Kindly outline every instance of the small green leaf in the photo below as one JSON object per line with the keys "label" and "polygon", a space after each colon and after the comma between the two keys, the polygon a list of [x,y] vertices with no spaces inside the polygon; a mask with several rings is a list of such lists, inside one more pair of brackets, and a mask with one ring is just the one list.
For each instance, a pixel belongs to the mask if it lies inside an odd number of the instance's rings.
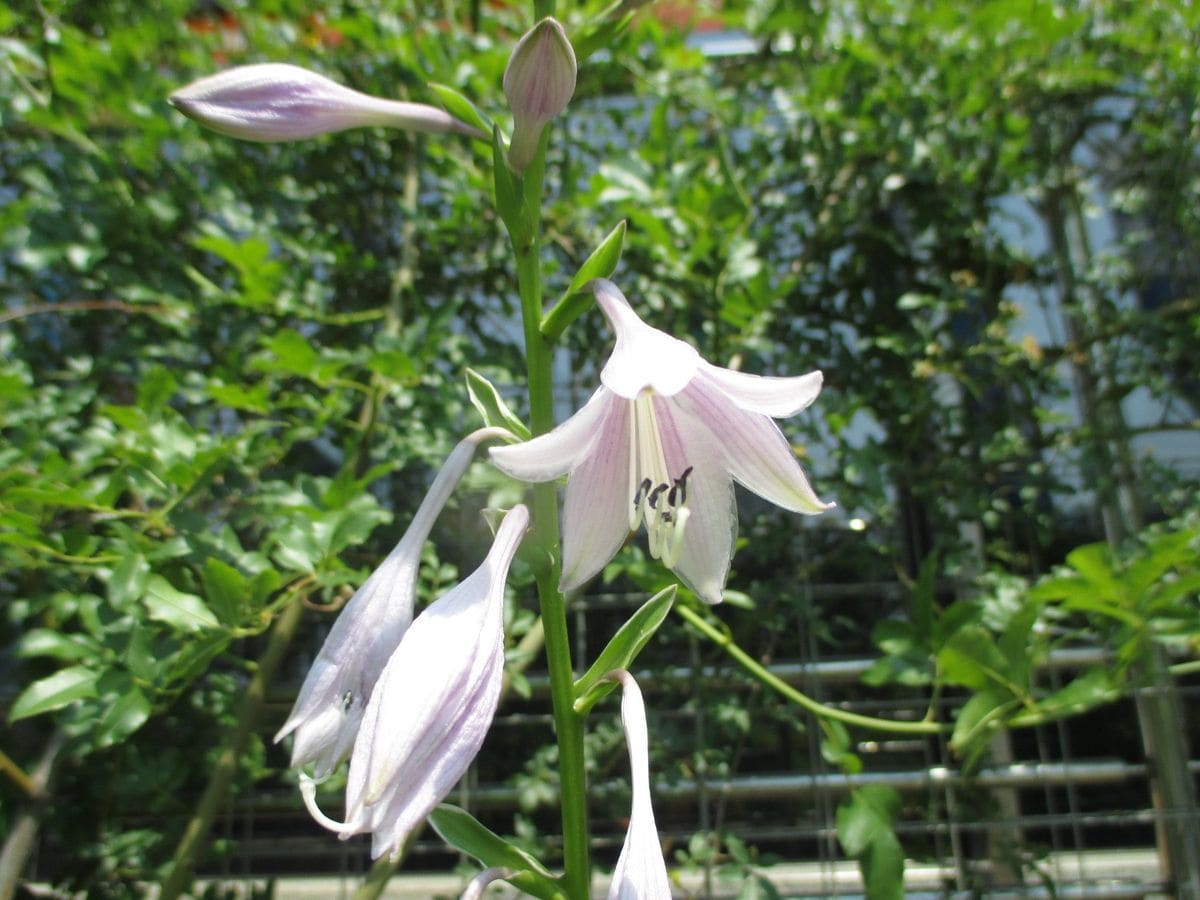
{"label": "small green leaf", "polygon": [[1002,725],[1005,717],[1020,704],[1009,692],[994,688],[979,691],[970,698],[958,712],[950,742],[951,749],[967,758],[966,768],[970,768],[992,734]]}
{"label": "small green leaf", "polygon": [[547,869],[531,855],[506,841],[488,829],[467,812],[450,804],[441,804],[429,815],[429,822],[446,842],[476,859],[486,867],[502,867],[518,873],[507,879],[513,885],[531,895],[546,900],[556,900],[564,895],[561,888]]}
{"label": "small green leaf", "polygon": [[1039,712],[1049,717],[1057,717],[1078,714],[1099,705],[1115,700],[1121,692],[1114,688],[1108,670],[1101,668],[1093,668],[1086,671],[1058,690],[1040,699],[1037,704]]}
{"label": "small green leaf", "polygon": [[242,608],[249,592],[245,576],[235,568],[215,557],[210,557],[205,563],[202,573],[202,582],[207,603],[223,624],[238,625],[242,617]]}
{"label": "small green leaf", "polygon": [[185,631],[195,631],[207,628],[218,628],[220,624],[219,620],[197,595],[180,592],[163,577],[159,575],[152,575],[149,580],[143,599],[151,618]]}
{"label": "small green leaf", "polygon": [[1112,553],[1107,544],[1095,543],[1076,548],[1067,554],[1066,562],[1090,583],[1103,599],[1118,601],[1123,600],[1125,592],[1114,572]]}
{"label": "small green leaf", "polygon": [[543,335],[552,341],[561,335],[568,325],[590,308],[593,302],[591,297],[582,293],[588,284],[595,279],[608,277],[615,271],[621,256],[627,221],[622,220],[605,238],[581,266],[565,292],[555,305],[544,317],[540,326]]}
{"label": "small green leaf", "polygon": [[9,723],[59,709],[77,700],[96,696],[96,682],[99,674],[81,664],[63,669],[26,687],[14,702],[9,715]]}
{"label": "small green leaf", "polygon": [[523,189],[519,178],[508,166],[503,140],[497,126],[493,131],[493,173],[497,211],[507,228],[514,245],[519,247],[528,241],[530,235],[528,227],[523,223]]}
{"label": "small green leaf", "polygon": [[159,412],[171,399],[178,387],[178,383],[169,370],[162,366],[155,366],[143,375],[137,389],[138,406],[148,413],[153,414]]}
{"label": "small green leaf", "polygon": [[836,819],[838,839],[847,855],[858,859],[868,900],[901,900],[904,895],[904,853],[892,827],[901,805],[899,794],[891,787],[880,785],[869,785],[857,789],[838,807]]}
{"label": "small green leaf", "polygon": [[603,680],[605,675],[616,669],[628,669],[636,657],[666,618],[674,601],[677,588],[673,584],[652,597],[624,623],[588,670],[574,685],[574,709],[581,716],[616,687],[614,683]]}
{"label": "small green leaf", "polygon": [[530,430],[510,409],[492,383],[485,376],[470,368],[466,368],[467,389],[470,401],[481,416],[486,425],[506,428],[522,440],[528,440],[531,434]]}
{"label": "small green leaf", "polygon": [[462,94],[453,88],[442,84],[430,82],[427,86],[437,95],[439,100],[448,113],[466,124],[478,129],[482,132],[484,136],[492,133],[494,129],[492,122],[468,99]]}
{"label": "small green leaf", "polygon": [[976,690],[981,690],[998,684],[1009,685],[1007,661],[989,632],[980,625],[967,625],[950,637],[936,656],[947,681]]}
{"label": "small green leaf", "polygon": [[121,559],[114,567],[108,578],[108,588],[107,595],[110,604],[117,610],[124,610],[143,596],[150,576],[150,565],[142,554],[129,554]]}
{"label": "small green leaf", "polygon": [[97,747],[106,747],[119,743],[141,727],[148,719],[152,710],[152,705],[141,689],[135,685],[130,685],[127,690],[120,694],[103,714],[92,737]]}
{"label": "small green leaf", "polygon": [[64,662],[70,662],[96,657],[101,651],[99,645],[84,635],[68,635],[50,629],[38,628],[25,633],[19,640],[17,655],[24,658],[37,657],[52,657]]}

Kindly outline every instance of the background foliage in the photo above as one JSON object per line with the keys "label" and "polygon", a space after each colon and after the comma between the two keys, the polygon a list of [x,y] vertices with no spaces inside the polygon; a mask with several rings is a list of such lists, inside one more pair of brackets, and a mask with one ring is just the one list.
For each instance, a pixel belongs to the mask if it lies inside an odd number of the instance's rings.
{"label": "background foliage", "polygon": [[[818,412],[786,424],[822,496],[837,499],[840,512],[813,524],[746,502],[733,587],[757,607],[718,612],[755,658],[790,655],[798,629],[833,653],[880,652],[870,685],[936,685],[964,692],[953,743],[970,761],[1005,720],[1080,710],[1127,692],[1152,644],[1194,658],[1197,633],[1196,249],[1200,238],[1200,21],[1191,3],[990,2],[973,7],[896,1],[848,4],[751,3],[642,13],[612,45],[582,61],[578,94],[549,155],[551,295],[620,219],[629,223],[618,283],[657,326],[688,336],[714,361],[764,373],[827,372]],[[118,894],[163,866],[223,741],[272,625],[290,604],[337,605],[399,536],[435,465],[474,417],[462,386],[467,364],[505,388],[520,382],[513,278],[491,210],[484,146],[363,130],[296,145],[246,145],[205,133],[165,105],[172,88],[229,64],[279,58],[314,68],[367,92],[434,102],[426,82],[451,84],[500,118],[499,76],[529,11],[497,4],[294,3],[44,2],[0,9],[0,675],[4,754],[28,771],[55,733],[66,737],[42,838],[67,852],[57,878],[97,894]],[[691,696],[713,713],[705,746],[666,720],[655,729],[659,770],[666,778],[798,765],[797,710],[767,694],[737,700],[723,687]],[[467,513],[445,517],[421,587],[426,599],[478,559],[484,524]],[[607,337],[594,314],[576,322],[562,363],[563,416],[589,392]],[[1064,698],[1039,686],[1032,665],[1053,647],[1101,643],[1121,665],[1081,675]],[[911,601],[814,600],[803,584],[917,579],[925,562],[928,588]],[[531,811],[554,777],[544,752],[516,773],[512,754],[485,750],[484,767],[519,784]],[[238,765],[237,791],[276,774],[284,763],[264,722]],[[633,544],[608,571],[603,589],[656,589],[668,583]],[[715,663],[722,653],[671,627],[643,659]],[[889,797],[859,796],[847,808],[853,854],[868,814],[894,816]],[[693,37],[717,30],[750,39],[747,53],[704,55]],[[618,730],[595,728],[596,772],[607,775],[620,757]],[[15,780],[0,786],[0,833],[14,820],[22,797]],[[559,11],[577,40],[601,11],[593,4]],[[826,732],[830,756],[853,768],[850,740]],[[286,668],[298,672],[317,635],[296,641]],[[480,470],[473,490],[504,498],[498,479]],[[1029,593],[1023,588],[1065,560],[1071,566]],[[753,862],[733,840],[731,865]]]}

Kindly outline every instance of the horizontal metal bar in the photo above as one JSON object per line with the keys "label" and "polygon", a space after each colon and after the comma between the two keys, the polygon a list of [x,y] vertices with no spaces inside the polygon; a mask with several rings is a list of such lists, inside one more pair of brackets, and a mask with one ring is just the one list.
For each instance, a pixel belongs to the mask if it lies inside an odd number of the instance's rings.
{"label": "horizontal metal bar", "polygon": [[[799,684],[810,680],[824,684],[841,684],[856,683],[876,661],[868,657],[807,663],[801,662],[778,662],[765,667],[775,676],[791,684]],[[1105,663],[1111,660],[1111,652],[1100,648],[1071,648],[1052,651],[1039,669],[1049,671],[1072,670]],[[727,679],[732,667],[720,667],[708,665],[698,668],[679,666],[657,670],[646,677],[653,682],[673,684],[702,680]],[[526,675],[532,694],[544,695],[549,693],[548,674],[535,671]],[[725,682],[732,688],[737,684]]]}
{"label": "horizontal metal bar", "polygon": [[[969,777],[954,769],[938,766],[920,770],[848,774],[834,773],[759,775],[707,781],[702,788],[710,796],[741,800],[776,799],[782,796],[804,798],[824,793],[844,793],[868,785],[886,785],[901,791],[914,791],[963,786],[998,788],[1025,788],[1049,786],[1077,786],[1119,783],[1147,777],[1147,765],[1112,760],[1072,763],[1017,763],[983,769]],[[516,804],[518,797],[517,789],[504,785],[478,786],[470,791],[471,803],[481,807],[494,807]],[[655,796],[664,800],[676,800],[693,797],[701,791],[701,785],[692,779],[656,784]],[[593,791],[602,794],[607,788],[599,784]],[[1192,771],[1200,771],[1200,763],[1192,762]]]}

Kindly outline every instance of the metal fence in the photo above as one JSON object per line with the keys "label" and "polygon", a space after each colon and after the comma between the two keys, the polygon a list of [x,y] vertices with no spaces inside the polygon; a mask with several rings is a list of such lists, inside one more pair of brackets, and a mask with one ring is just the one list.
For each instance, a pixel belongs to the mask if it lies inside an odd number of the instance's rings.
{"label": "metal fence", "polygon": [[[972,774],[964,773],[942,737],[882,738],[862,734],[854,748],[866,765],[859,775],[840,772],[823,756],[818,733],[797,710],[796,741],[788,754],[755,751],[752,764],[721,773],[671,771],[657,765],[656,812],[669,862],[700,832],[730,833],[756,848],[762,864],[756,867],[783,895],[817,897],[862,895],[856,869],[839,850],[835,826],[837,806],[852,788],[866,784],[890,785],[902,794],[904,805],[897,831],[906,850],[908,896],[1138,897],[1170,894],[1156,846],[1155,823],[1195,812],[1154,808],[1150,784],[1152,765],[1142,754],[1134,701],[1130,698],[1084,716],[1002,736],[992,746],[989,761]],[[318,875],[328,891],[346,892],[371,865],[363,839],[340,842],[308,821],[293,791],[281,783],[235,803],[218,825],[226,851],[206,875],[219,879],[249,881],[279,877],[278,896],[309,896]],[[865,688],[859,679],[872,660],[823,657],[816,639],[799,636],[789,658],[772,661],[770,671],[824,703],[864,714],[916,719],[924,715],[930,698],[919,690],[882,692]],[[663,667],[641,678],[648,706],[677,734],[688,730],[702,740],[713,716],[707,704],[678,702],[696,688],[729,692],[733,700],[754,688],[719,664]],[[429,872],[449,872],[458,861],[428,832],[415,845],[388,896],[452,896],[459,879],[430,880]],[[503,706],[487,746],[536,748],[550,740],[550,716],[535,712],[547,690],[543,674],[529,674],[530,703]],[[523,791],[511,781],[487,778],[475,770],[453,799],[502,831],[511,830]],[[736,896],[743,869],[730,876],[718,861],[709,866],[689,865],[676,869],[686,896]],[[1073,670],[1105,661],[1103,650],[1086,648],[1053,652],[1040,673],[1049,687],[1062,683]],[[623,822],[610,816],[593,816],[594,847],[601,866],[614,860],[623,838]],[[598,772],[592,786],[596,806],[605,810],[623,793],[622,768],[612,779]],[[576,606],[575,638],[584,641],[590,612],[640,598],[598,597]],[[519,773],[527,758],[488,758],[488,771]],[[1200,708],[1200,683],[1193,679],[1178,688],[1185,708]],[[960,699],[950,693],[935,700],[939,718],[949,722]],[[881,595],[899,594],[899,585],[875,585]],[[1189,777],[1200,775],[1200,761],[1190,760]],[[276,706],[281,718],[290,699],[281,695]],[[552,804],[541,812],[553,823]]]}

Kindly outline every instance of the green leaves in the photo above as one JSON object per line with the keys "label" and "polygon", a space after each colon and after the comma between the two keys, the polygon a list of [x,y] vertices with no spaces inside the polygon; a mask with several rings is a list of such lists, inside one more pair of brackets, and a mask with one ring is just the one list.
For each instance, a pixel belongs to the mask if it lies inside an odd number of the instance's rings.
{"label": "green leaves", "polygon": [[522,440],[528,440],[531,434],[529,428],[513,413],[493,384],[485,377],[473,369],[467,368],[465,373],[468,395],[471,403],[479,413],[486,425],[505,428]]}
{"label": "green leaves", "polygon": [[858,860],[868,900],[901,900],[904,896],[904,853],[893,829],[901,804],[900,796],[893,788],[880,785],[869,785],[857,789],[838,807],[836,819],[838,840],[846,854]]}
{"label": "green leaves", "polygon": [[668,614],[674,601],[677,588],[673,584],[652,597],[624,623],[586,672],[575,682],[574,691],[575,698],[574,707],[577,714],[584,715],[598,702],[614,690],[616,685],[603,679],[606,674],[617,669],[628,669],[633,661],[653,636]]}
{"label": "green leaves", "polygon": [[498,867],[510,870],[516,874],[506,880],[519,889],[544,900],[561,900],[564,896],[557,882],[546,868],[529,854],[490,831],[467,812],[450,804],[441,804],[429,815],[429,822],[446,842],[476,859],[485,867]]}
{"label": "green leaves", "polygon": [[57,710],[75,701],[96,696],[96,685],[98,673],[83,665],[77,665],[60,670],[52,675],[29,684],[15,700],[9,714],[9,722]]}

